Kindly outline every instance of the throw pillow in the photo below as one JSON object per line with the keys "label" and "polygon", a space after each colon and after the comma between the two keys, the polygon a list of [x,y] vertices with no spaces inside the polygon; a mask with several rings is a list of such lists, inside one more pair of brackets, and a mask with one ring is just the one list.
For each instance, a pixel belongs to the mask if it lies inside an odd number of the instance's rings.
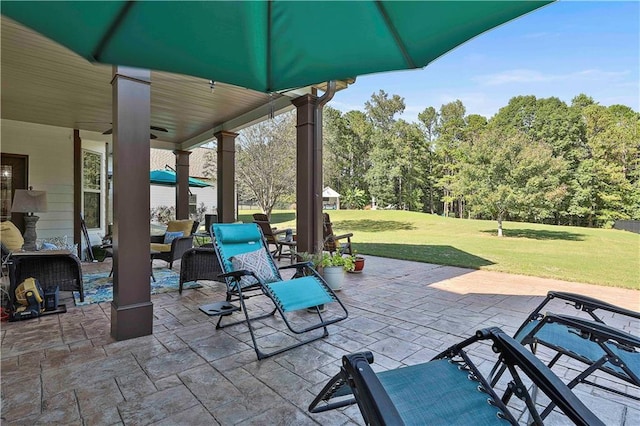
{"label": "throw pillow", "polygon": [[54,244],[46,242],[43,242],[41,246],[41,250],[47,251],[48,250],[58,250],[58,247]]}
{"label": "throw pillow", "polygon": [[7,249],[11,251],[17,251],[21,250],[24,243],[24,239],[19,230],[11,221],[0,222],[0,239]]}
{"label": "throw pillow", "polygon": [[[274,271],[271,262],[265,250],[259,249],[259,250],[248,252],[231,257],[232,266],[234,270],[247,270],[251,271],[264,283],[269,283],[281,280]],[[256,279],[252,276],[243,276],[240,281],[241,288],[242,287],[253,285],[257,283]]]}
{"label": "throw pillow", "polygon": [[166,232],[164,236],[164,244],[171,244],[174,239],[181,237],[183,237],[184,233],[184,232],[179,231],[181,232]]}
{"label": "throw pillow", "polygon": [[191,235],[191,231],[193,227],[194,221],[187,219],[182,220],[173,220],[168,222],[166,232],[183,232],[183,236],[187,236]]}
{"label": "throw pillow", "polygon": [[36,246],[41,250],[68,250],[72,253],[77,254],[78,245],[73,243],[69,242],[70,239],[65,235],[63,236],[53,237],[45,239],[40,239],[36,240]]}

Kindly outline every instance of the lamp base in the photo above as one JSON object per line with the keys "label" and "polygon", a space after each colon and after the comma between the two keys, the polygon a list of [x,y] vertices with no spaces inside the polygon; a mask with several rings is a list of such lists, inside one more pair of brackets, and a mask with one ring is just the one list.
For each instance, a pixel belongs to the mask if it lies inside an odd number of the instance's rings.
{"label": "lamp base", "polygon": [[36,230],[36,224],[40,217],[33,215],[24,215],[25,226],[23,250],[26,251],[36,251],[36,241],[37,237]]}

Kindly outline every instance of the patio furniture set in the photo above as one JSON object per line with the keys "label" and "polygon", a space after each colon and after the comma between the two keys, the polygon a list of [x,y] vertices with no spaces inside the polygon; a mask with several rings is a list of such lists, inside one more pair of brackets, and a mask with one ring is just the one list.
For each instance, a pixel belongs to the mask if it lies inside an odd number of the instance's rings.
{"label": "patio furniture set", "polygon": [[[621,329],[620,324],[640,324],[640,313],[572,293],[550,292],[547,297],[528,317],[512,338],[496,327],[478,330],[476,334],[442,352],[429,361],[410,366],[383,371],[372,370],[373,355],[367,351],[343,355],[340,371],[331,379],[310,404],[309,411],[317,414],[356,403],[367,424],[428,424],[443,421],[459,423],[484,421],[488,423],[506,421],[515,425],[524,418],[528,423],[541,424],[552,411],[559,410],[576,424],[592,425],[605,424],[571,390],[579,384],[587,384],[639,401],[637,394],[620,391],[615,381],[622,381],[640,391],[640,338]],[[197,248],[187,247],[181,255],[180,294],[185,282],[203,280],[222,281],[226,287],[226,300],[200,306],[205,314],[219,316],[216,329],[242,324],[247,326],[258,361],[329,336],[328,326],[349,318],[347,308],[309,261],[278,267],[274,258],[281,254],[282,246],[271,251],[261,223],[211,225],[212,243]],[[80,264],[76,257],[67,253],[51,253],[45,256],[16,255],[10,266],[12,288],[33,271],[44,270],[37,278],[47,285],[54,282],[63,290],[79,290],[82,298],[82,278]],[[258,345],[255,323],[277,313],[290,333],[302,336],[267,352]],[[566,384],[551,371],[561,357],[569,357],[584,367]],[[272,308],[257,313],[245,302],[251,297],[266,296]],[[486,359],[486,342],[494,353],[493,368],[489,373],[478,365]],[[291,279],[284,280],[280,270],[295,270]],[[177,245],[178,236],[169,243],[173,252]],[[538,393],[546,394],[542,403]],[[574,311],[567,315],[567,306]],[[611,385],[605,377],[613,378]],[[175,261],[168,255],[167,262]]]}
{"label": "patio furniture set", "polygon": [[[597,382],[592,379],[593,374],[603,374],[625,382],[640,391],[640,338],[616,328],[616,324],[640,323],[640,313],[624,309],[593,299],[570,293],[550,292],[542,304],[531,314],[512,338],[499,329],[490,327],[447,349],[429,361],[417,365],[380,372],[372,370],[373,355],[367,351],[343,356],[341,371],[331,379],[309,406],[309,411],[315,414],[357,403],[366,424],[430,424],[445,421],[450,424],[506,421],[514,425],[524,418],[528,423],[541,424],[555,408],[576,424],[592,425],[605,424],[570,390],[579,384],[589,384],[637,400],[636,395],[619,391],[615,385],[608,385],[599,375]],[[321,276],[306,262],[277,267],[272,256],[279,252],[270,250],[260,224],[215,224],[212,228],[214,243],[207,251],[208,263],[216,263],[215,269],[207,271],[209,278],[220,271],[218,278],[226,282],[226,300],[201,307],[208,315],[219,315],[216,329],[244,323],[248,328],[258,360],[266,358],[327,336],[327,326],[348,318],[347,309]],[[311,336],[268,352],[259,347],[255,332],[255,322],[274,315],[277,311],[290,332]],[[584,366],[576,377],[566,384],[551,370],[561,357],[570,357]],[[246,303],[247,298],[266,295],[274,308],[265,312],[251,312]],[[477,364],[487,358],[480,348],[488,341],[495,355],[494,366],[490,373],[482,373]],[[283,280],[279,271],[288,269],[297,271],[290,280]],[[543,347],[554,353],[545,365],[540,356]],[[567,305],[579,314],[566,316]],[[296,327],[293,321],[302,321],[303,327]],[[551,307],[557,314],[542,311]],[[612,318],[616,321],[608,325],[604,321]],[[229,318],[237,312],[242,318]],[[475,356],[476,350],[484,354],[479,358]],[[548,397],[540,402],[539,393]],[[322,305],[330,308],[325,311],[318,309]]]}

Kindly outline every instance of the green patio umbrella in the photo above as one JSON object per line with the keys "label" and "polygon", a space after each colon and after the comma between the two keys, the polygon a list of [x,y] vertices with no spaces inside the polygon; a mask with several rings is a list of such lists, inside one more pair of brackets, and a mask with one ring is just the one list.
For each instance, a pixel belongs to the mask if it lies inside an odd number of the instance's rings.
{"label": "green patio umbrella", "polygon": [[423,67],[443,54],[481,33],[551,2],[545,1],[274,1],[2,1],[2,14],[34,29],[91,61],[192,75],[265,92],[272,92],[371,73]]}
{"label": "green patio umbrella", "polygon": [[[176,186],[176,174],[174,171],[166,170],[154,170],[150,172],[150,183],[156,185],[172,186]],[[190,187],[196,187],[200,188],[213,186],[208,183],[201,180],[190,177],[189,176],[188,183]]]}

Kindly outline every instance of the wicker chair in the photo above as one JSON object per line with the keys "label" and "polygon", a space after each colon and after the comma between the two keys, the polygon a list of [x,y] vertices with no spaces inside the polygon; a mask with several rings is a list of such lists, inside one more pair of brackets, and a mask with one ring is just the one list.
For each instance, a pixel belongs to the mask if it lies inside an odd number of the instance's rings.
{"label": "wicker chair", "polygon": [[10,289],[9,293],[10,307],[13,308],[15,301],[15,290],[19,284],[27,278],[32,277],[38,280],[43,289],[51,287],[58,286],[60,291],[78,291],[80,295],[80,301],[84,301],[84,293],[81,264],[77,256],[68,252],[52,251],[13,253],[10,260],[9,265]]}
{"label": "wicker chair", "polygon": [[213,244],[204,244],[202,247],[188,249],[182,256],[180,267],[179,292],[181,295],[184,283],[189,282],[193,282],[199,280],[217,281],[225,283],[225,279],[218,276],[223,273],[218,260]]}
{"label": "wicker chair", "polygon": [[169,265],[169,269],[171,269],[175,260],[181,259],[182,255],[189,249],[193,247],[193,233],[195,228],[196,230],[200,222],[196,222],[188,220],[179,220],[175,221],[171,221],[167,228],[167,233],[181,228],[180,222],[184,222],[190,230],[190,234],[172,240],[169,249],[166,248],[167,244],[163,244],[164,239],[164,235],[160,236],[151,236],[151,249],[159,251],[161,253],[156,254],[154,258],[166,261]]}

